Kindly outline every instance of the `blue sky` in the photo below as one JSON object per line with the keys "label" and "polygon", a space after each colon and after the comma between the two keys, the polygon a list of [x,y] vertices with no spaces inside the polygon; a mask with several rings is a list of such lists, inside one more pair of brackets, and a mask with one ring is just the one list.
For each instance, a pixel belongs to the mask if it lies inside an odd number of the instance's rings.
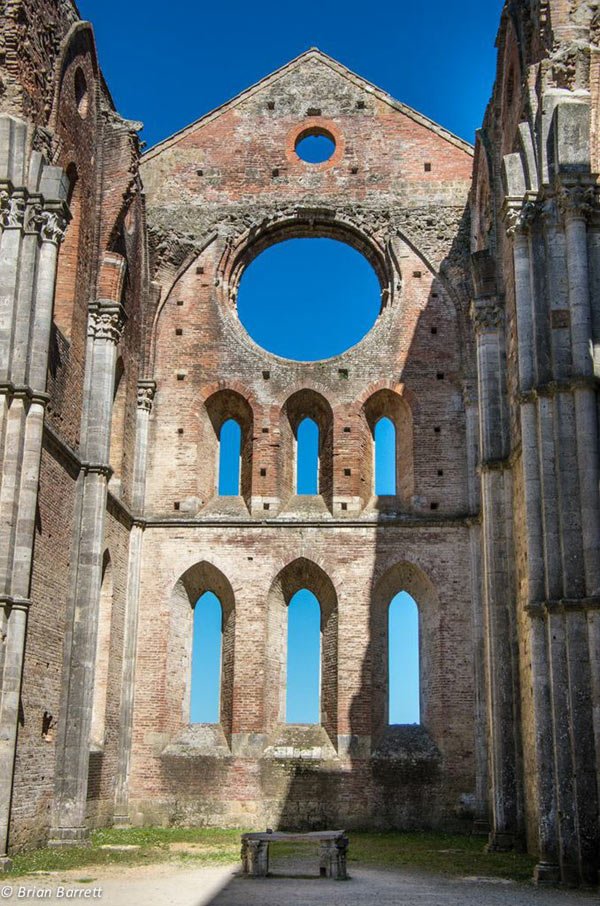
{"label": "blue sky", "polygon": [[[199,118],[314,45],[379,87],[472,143],[489,99],[495,72],[495,41],[503,0],[431,0],[427,4],[398,0],[373,7],[340,0],[306,0],[300,5],[263,0],[259,2],[193,3],[188,0],[125,0],[79,0],[80,14],[93,22],[102,69],[120,114],[146,124],[141,135],[149,147]],[[355,251],[329,240],[296,240],[269,249],[253,262],[241,281],[239,305],[241,321],[263,348],[300,360],[327,358],[356,343],[372,325],[377,313],[379,296],[373,272]],[[290,654],[287,699],[288,719],[303,723],[318,720],[318,609],[310,594],[303,590],[293,603],[289,645]],[[404,593],[390,612],[390,721],[411,723],[418,720],[418,632],[415,606]],[[191,721],[217,721],[218,717],[220,658],[220,607],[213,595],[206,595],[195,612]],[[378,490],[389,488],[394,473],[390,434],[378,454]],[[314,437],[305,460],[299,464],[299,489],[314,490]],[[233,471],[220,487],[223,494],[237,491],[237,453],[225,456],[223,467]],[[281,286],[289,287],[282,299]]]}
{"label": "blue sky", "polygon": [[142,136],[151,146],[224,102],[314,45],[378,86],[471,142],[490,94],[495,68],[494,44],[502,5],[501,0],[430,0],[427,4],[404,0],[380,4],[376,7],[339,0],[304,0],[301,5],[264,0],[258,2],[196,3],[185,0],[172,0],[167,4],[152,0],[78,0],[80,14],[94,24],[101,65],[120,114],[146,123]]}

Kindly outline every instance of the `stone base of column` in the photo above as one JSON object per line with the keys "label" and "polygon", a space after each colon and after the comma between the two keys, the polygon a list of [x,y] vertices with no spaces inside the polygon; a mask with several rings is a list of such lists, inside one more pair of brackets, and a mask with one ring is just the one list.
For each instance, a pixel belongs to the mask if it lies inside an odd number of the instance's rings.
{"label": "stone base of column", "polygon": [[0,859],[0,873],[4,872],[8,872],[12,869],[13,863],[12,859],[7,856],[2,856]]}
{"label": "stone base of column", "polygon": [[122,814],[118,815],[114,815],[112,827],[115,829],[130,829],[132,826],[131,820],[129,814]]}
{"label": "stone base of column", "polygon": [[489,837],[491,832],[490,825],[489,821],[487,819],[477,818],[473,822],[471,833],[472,836],[476,836]]}
{"label": "stone base of column", "polygon": [[534,869],[533,878],[535,884],[540,886],[549,885],[547,886],[560,884],[560,867],[556,864],[542,861],[537,864]]}
{"label": "stone base of column", "polygon": [[87,827],[59,827],[52,830],[52,835],[48,841],[48,847],[52,848],[70,846],[90,846],[89,831]]}
{"label": "stone base of column", "polygon": [[493,831],[489,833],[488,843],[485,850],[488,852],[507,852],[515,849],[515,838],[513,833]]}

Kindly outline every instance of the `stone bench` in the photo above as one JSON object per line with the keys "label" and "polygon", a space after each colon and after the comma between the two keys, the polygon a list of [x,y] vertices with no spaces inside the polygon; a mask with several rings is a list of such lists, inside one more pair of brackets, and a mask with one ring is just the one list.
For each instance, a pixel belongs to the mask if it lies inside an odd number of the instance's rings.
{"label": "stone bench", "polygon": [[241,856],[244,876],[253,877],[267,877],[269,870],[269,845],[278,842],[319,844],[319,876],[340,880],[347,880],[346,861],[349,841],[343,830],[300,833],[274,832],[270,831],[241,834]]}

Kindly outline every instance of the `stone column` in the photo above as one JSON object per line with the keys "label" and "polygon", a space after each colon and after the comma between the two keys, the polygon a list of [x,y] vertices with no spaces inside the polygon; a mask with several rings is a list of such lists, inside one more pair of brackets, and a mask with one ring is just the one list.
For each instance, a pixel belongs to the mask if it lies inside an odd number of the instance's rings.
{"label": "stone column", "polygon": [[53,297],[59,244],[64,234],[67,212],[63,200],[48,204],[41,195],[29,196],[23,188],[12,195],[4,190],[0,202],[3,231],[0,243],[0,283],[2,322],[1,338],[3,383],[0,387],[2,397],[3,431],[0,497],[0,603],[2,610],[3,655],[0,664],[0,776],[4,779],[0,785],[0,869],[10,867],[7,851],[14,765],[16,754],[18,718],[28,613],[30,605],[29,594],[46,396],[45,391]]}
{"label": "stone column", "polygon": [[487,834],[489,830],[488,801],[489,774],[488,769],[488,735],[485,642],[481,567],[482,553],[481,529],[477,516],[480,506],[480,490],[477,470],[479,459],[479,423],[477,387],[468,381],[463,388],[466,422],[468,508],[472,518],[469,528],[474,649],[475,731],[476,799],[474,833]]}
{"label": "stone column", "polygon": [[550,668],[546,643],[546,629],[544,612],[540,605],[546,598],[546,580],[542,502],[542,483],[538,429],[538,410],[536,386],[537,371],[533,321],[535,296],[529,228],[532,220],[541,210],[537,205],[526,203],[519,210],[511,209],[506,214],[508,236],[513,240],[518,351],[518,375],[525,512],[525,528],[527,559],[527,590],[525,600],[520,603],[527,608],[530,618],[529,626],[533,701],[535,763],[537,767],[537,804],[540,859],[534,873],[539,883],[556,881],[559,875],[556,817],[556,792],[554,782],[554,756],[552,710],[548,684]]}
{"label": "stone column", "polygon": [[[140,580],[143,534],[143,522],[137,522],[132,526],[130,538],[122,675],[117,772],[115,796],[115,825],[126,827],[129,823],[129,784],[134,703]],[[139,381],[138,386],[136,432],[132,504],[136,515],[142,515],[144,504],[149,424],[156,384],[152,381]]]}
{"label": "stone column", "polygon": [[489,849],[495,851],[512,848],[518,827],[518,801],[516,767],[517,746],[514,707],[515,687],[513,593],[513,581],[509,565],[512,556],[510,494],[510,474],[507,461],[508,431],[505,394],[504,311],[496,297],[486,297],[475,301],[471,309],[476,331],[479,403],[480,407],[480,455],[482,510],[483,584],[483,618],[485,634],[485,652],[489,741],[489,777],[492,828],[489,841]]}
{"label": "stone column", "polygon": [[568,294],[571,324],[573,376],[577,385],[574,389],[577,445],[577,457],[582,513],[583,548],[586,591],[588,597],[600,595],[600,522],[598,417],[596,391],[593,382],[593,349],[591,304],[588,260],[587,221],[594,198],[593,191],[577,186],[563,190],[561,199],[565,220],[566,249],[568,280]]}
{"label": "stone column", "polygon": [[92,378],[87,383],[89,394],[83,447],[85,459],[78,488],[80,517],[77,529],[77,545],[72,597],[69,603],[69,627],[65,644],[65,663],[57,755],[57,766],[55,806],[51,844],[57,845],[83,841],[87,838],[86,805],[95,662],[107,490],[107,483],[110,475],[109,456],[111,421],[117,348],[124,321],[124,313],[119,303],[99,301],[90,306],[89,331],[91,341],[90,352],[86,367]]}

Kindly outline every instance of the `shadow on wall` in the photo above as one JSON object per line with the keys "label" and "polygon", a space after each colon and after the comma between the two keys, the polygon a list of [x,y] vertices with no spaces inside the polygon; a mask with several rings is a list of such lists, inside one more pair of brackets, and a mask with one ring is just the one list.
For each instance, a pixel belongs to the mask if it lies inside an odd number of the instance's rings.
{"label": "shadow on wall", "polygon": [[[223,804],[219,796],[233,771],[243,795],[260,798],[256,811],[248,810],[248,820],[278,829],[309,830],[343,828],[470,830],[474,816],[475,763],[475,723],[470,538],[464,515],[467,509],[466,424],[462,392],[464,360],[470,360],[464,311],[452,304],[447,283],[457,281],[434,278],[427,303],[417,316],[401,381],[419,399],[411,414],[411,446],[402,430],[409,422],[403,409],[396,412],[385,389],[371,395],[363,413],[371,434],[383,413],[396,416],[398,458],[410,462],[410,475],[397,474],[395,498],[370,498],[368,512],[377,514],[368,596],[353,590],[351,561],[338,569],[344,584],[336,588],[322,567],[307,556],[290,562],[274,581],[268,600],[265,717],[267,744],[262,754],[231,758],[232,710],[234,594],[227,578],[207,562],[190,568],[177,585],[172,631],[177,641],[178,663],[189,664],[189,612],[204,590],[218,595],[224,613],[221,718],[221,755],[214,757],[214,739],[207,740],[206,753],[183,759],[185,740],[162,753],[164,775],[178,807],[171,820],[185,822],[188,792],[190,814],[202,815],[202,799]],[[307,726],[285,724],[285,629],[289,602],[299,589],[307,589],[319,600],[321,611],[321,723]],[[399,592],[407,592],[419,607],[421,724],[392,726],[388,722],[388,608]],[[292,426],[300,424],[312,402],[302,390],[288,401]],[[221,429],[225,412],[216,393],[209,408],[216,434]],[[452,256],[442,272],[459,271],[459,262]],[[174,671],[167,683],[182,683],[182,671]],[[170,715],[174,732],[178,729],[179,715]],[[441,462],[448,463],[445,476],[437,470]],[[342,564],[343,550],[331,558]],[[173,694],[172,701],[185,700],[185,695]],[[241,422],[246,410],[235,411]],[[341,613],[337,594],[344,596]]]}
{"label": "shadow on wall", "polygon": [[[462,281],[464,246],[460,233],[431,288],[429,299],[416,324],[402,380],[407,387],[419,387],[419,412],[414,414],[414,458],[403,455],[405,415],[396,412],[399,460],[411,461],[411,475],[397,475],[397,503],[400,512],[416,502],[422,513],[431,517],[428,527],[403,529],[391,525],[390,501],[374,499],[380,527],[376,532],[369,607],[353,601],[351,578],[340,592],[344,594],[344,646],[350,635],[358,640],[368,638],[369,643],[348,702],[339,699],[335,675],[337,728],[331,719],[332,698],[325,635],[334,627],[335,647],[338,635],[338,601],[308,569],[303,570],[302,587],[295,578],[283,598],[282,619],[295,586],[308,588],[319,599],[322,615],[322,726],[286,728],[278,745],[268,748],[260,764],[262,792],[273,828],[315,830],[327,827],[397,829],[434,827],[470,832],[474,817],[481,817],[482,803],[475,802],[475,720],[472,607],[469,528],[436,519],[438,507],[452,515],[452,503],[445,507],[442,485],[459,484],[463,514],[468,510],[466,422],[462,394],[465,367],[472,359],[466,308],[469,293]],[[390,725],[388,721],[388,614],[390,602],[401,591],[409,593],[419,608],[420,725]],[[372,432],[384,409],[386,390],[371,398],[365,416]],[[443,474],[432,466],[446,459],[449,446],[454,451],[454,472],[436,485],[430,476]],[[298,758],[282,758],[283,749],[296,751]],[[351,658],[352,650],[339,652],[340,659]],[[349,674],[347,660],[343,668],[346,685]],[[423,374],[429,375],[430,384],[424,386]],[[410,546],[409,558],[402,546]]]}

